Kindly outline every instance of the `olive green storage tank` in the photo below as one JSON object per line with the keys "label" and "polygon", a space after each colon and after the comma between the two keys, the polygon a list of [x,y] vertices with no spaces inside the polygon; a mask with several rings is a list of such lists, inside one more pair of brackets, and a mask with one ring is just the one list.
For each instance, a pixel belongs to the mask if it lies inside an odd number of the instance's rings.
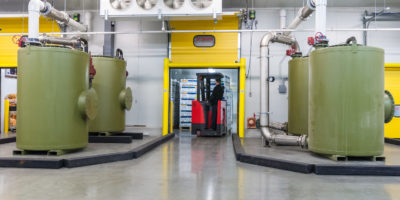
{"label": "olive green storage tank", "polygon": [[93,64],[96,71],[96,75],[92,82],[92,86],[98,95],[98,112],[96,118],[90,121],[89,128],[90,132],[123,132],[125,128],[125,110],[130,110],[132,105],[132,93],[130,87],[126,88],[126,62],[122,59],[124,58],[96,56],[93,59]]}
{"label": "olive green storage tank", "polygon": [[94,118],[96,114],[97,98],[96,94],[94,90],[89,90],[89,54],[77,50],[55,47],[42,47],[28,46],[18,50],[18,78],[17,82],[18,112],[16,145],[18,149],[33,151],[61,151],[84,148],[88,143],[88,118]]}
{"label": "olive green storage tank", "polygon": [[288,133],[298,135],[308,134],[308,88],[309,66],[309,57],[293,57],[293,59],[289,61],[289,77],[288,100]]}
{"label": "olive green storage tank", "polygon": [[308,141],[309,149],[313,152],[323,154],[345,156],[378,156],[383,153],[384,137],[384,122],[385,118],[384,107],[384,51],[378,48],[363,46],[354,44],[315,49],[310,55],[309,110],[309,137]]}

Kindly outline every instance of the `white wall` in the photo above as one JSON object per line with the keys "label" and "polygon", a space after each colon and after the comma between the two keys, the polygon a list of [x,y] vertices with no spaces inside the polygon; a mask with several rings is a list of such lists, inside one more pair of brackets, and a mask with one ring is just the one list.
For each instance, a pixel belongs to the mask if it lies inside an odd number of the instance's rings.
{"label": "white wall", "polygon": [[[141,35],[116,35],[116,42],[115,47],[123,49],[128,65],[129,76],[126,84],[133,89],[134,102],[132,110],[127,113],[127,125],[145,125],[149,127],[153,127],[160,128],[162,123],[163,58],[167,57],[167,48],[168,42],[166,34],[143,34]],[[264,33],[253,33],[251,73],[250,76],[246,81],[246,117],[251,116],[255,113],[258,114],[260,105],[259,97],[260,85],[259,75],[260,71],[259,64],[259,43]],[[328,28],[362,28],[361,16],[365,8],[328,8],[327,24]],[[400,62],[400,50],[398,46],[400,39],[397,32],[369,32],[368,37],[369,45],[384,48],[386,53],[386,62]],[[287,122],[287,94],[283,95],[278,93],[278,89],[279,81],[272,83],[270,92],[271,98],[270,104],[271,112],[271,121],[280,122]],[[258,29],[265,29],[269,28],[274,29],[279,28],[279,9],[257,9]],[[116,24],[116,31],[161,30],[161,23],[157,21],[139,21],[118,21]],[[285,56],[286,45],[274,44],[271,47],[271,67],[270,71],[271,75],[279,75],[279,63]],[[331,44],[343,43],[349,36],[356,36],[359,42],[362,43],[362,32],[328,32],[328,36]],[[250,33],[243,33],[241,38],[242,48],[242,55],[249,63],[250,37]],[[299,41],[301,47],[304,53],[310,49],[307,43],[307,37],[312,36],[313,33],[298,32],[294,34]],[[91,36],[95,38],[90,42],[91,51],[101,55],[102,51],[103,36]],[[92,20],[94,22],[93,27],[93,31],[102,31],[104,26],[103,20],[95,13]],[[371,24],[370,28],[381,27],[400,27],[400,22],[378,22]],[[309,20],[302,24],[299,29],[314,29],[314,20],[313,15]],[[287,24],[291,21],[297,12],[298,8],[287,8],[288,18]],[[281,74],[287,77],[287,63],[289,58],[285,58],[281,66],[282,70]],[[375,11],[371,7],[368,11]],[[249,94],[250,90],[252,93],[251,97]]]}

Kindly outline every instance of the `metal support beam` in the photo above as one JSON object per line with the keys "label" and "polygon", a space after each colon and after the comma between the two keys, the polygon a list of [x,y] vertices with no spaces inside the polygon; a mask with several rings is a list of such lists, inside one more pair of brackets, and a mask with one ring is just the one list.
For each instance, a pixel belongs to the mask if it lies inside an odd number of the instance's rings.
{"label": "metal support beam", "polygon": [[[114,53],[115,35],[113,34],[105,34],[104,37],[103,56],[109,56],[114,57]],[[109,21],[105,20],[104,29],[105,32],[114,32],[115,30],[115,22],[113,21]]]}

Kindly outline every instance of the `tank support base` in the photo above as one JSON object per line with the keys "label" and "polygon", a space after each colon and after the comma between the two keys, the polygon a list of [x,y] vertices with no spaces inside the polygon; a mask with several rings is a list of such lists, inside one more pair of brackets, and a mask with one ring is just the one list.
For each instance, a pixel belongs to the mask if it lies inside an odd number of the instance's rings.
{"label": "tank support base", "polygon": [[40,151],[22,150],[16,149],[18,150],[13,150],[13,155],[41,155],[56,156],[60,156],[65,154],[70,153],[76,152],[81,150],[82,149],[66,150],[56,150]]}
{"label": "tank support base", "polygon": [[383,156],[364,156],[360,157],[352,156],[332,155],[324,155],[328,158],[335,161],[385,161],[385,157]]}

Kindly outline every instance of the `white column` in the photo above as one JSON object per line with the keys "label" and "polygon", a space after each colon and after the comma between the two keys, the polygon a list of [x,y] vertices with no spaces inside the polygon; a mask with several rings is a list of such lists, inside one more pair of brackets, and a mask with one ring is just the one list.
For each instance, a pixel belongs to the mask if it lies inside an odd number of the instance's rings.
{"label": "white column", "polygon": [[325,35],[326,33],[326,14],[327,0],[316,0],[316,7],[315,24],[315,31],[316,33],[320,32]]}

